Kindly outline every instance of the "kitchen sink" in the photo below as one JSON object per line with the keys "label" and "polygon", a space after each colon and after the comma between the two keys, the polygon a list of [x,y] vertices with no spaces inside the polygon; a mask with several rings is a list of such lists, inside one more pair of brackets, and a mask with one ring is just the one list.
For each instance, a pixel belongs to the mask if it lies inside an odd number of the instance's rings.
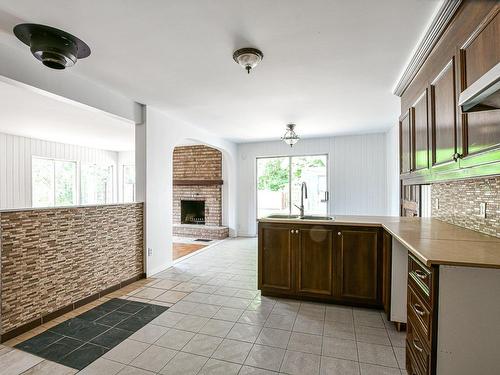
{"label": "kitchen sink", "polygon": [[300,219],[307,220],[334,220],[334,217],[329,216],[325,216],[306,215]]}
{"label": "kitchen sink", "polygon": [[297,215],[276,214],[271,215],[267,216],[267,218],[272,219],[290,219],[297,220],[295,219],[306,220],[334,220],[334,218],[330,216],[325,216],[307,215],[301,218]]}
{"label": "kitchen sink", "polygon": [[275,214],[267,216],[267,218],[274,219],[299,219],[299,215],[294,215],[278,214]]}

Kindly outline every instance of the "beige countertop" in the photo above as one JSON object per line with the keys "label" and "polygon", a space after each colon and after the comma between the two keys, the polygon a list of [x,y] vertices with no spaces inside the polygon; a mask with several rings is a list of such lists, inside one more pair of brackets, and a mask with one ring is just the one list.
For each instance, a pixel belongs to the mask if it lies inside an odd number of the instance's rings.
{"label": "beige countertop", "polygon": [[430,218],[389,217],[381,216],[335,216],[335,220],[272,219],[268,218],[260,219],[259,222],[299,224],[340,225],[382,227],[419,259],[428,266],[435,265],[449,265],[494,268],[500,268],[500,238],[490,236]]}

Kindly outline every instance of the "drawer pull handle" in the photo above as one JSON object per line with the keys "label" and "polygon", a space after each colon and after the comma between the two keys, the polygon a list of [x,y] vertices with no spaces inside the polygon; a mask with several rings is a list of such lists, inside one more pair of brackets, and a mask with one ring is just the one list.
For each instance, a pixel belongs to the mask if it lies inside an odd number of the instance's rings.
{"label": "drawer pull handle", "polygon": [[413,345],[415,349],[419,352],[423,352],[423,348],[418,345],[417,344],[416,342],[418,341],[414,339],[412,342]]}
{"label": "drawer pull handle", "polygon": [[427,278],[427,274],[426,273],[422,271],[417,269],[418,270],[414,270],[414,272],[417,276],[418,277],[423,280],[425,280]]}
{"label": "drawer pull handle", "polygon": [[415,303],[414,305],[414,309],[417,314],[421,316],[424,316],[425,315],[425,311],[422,308],[418,303]]}

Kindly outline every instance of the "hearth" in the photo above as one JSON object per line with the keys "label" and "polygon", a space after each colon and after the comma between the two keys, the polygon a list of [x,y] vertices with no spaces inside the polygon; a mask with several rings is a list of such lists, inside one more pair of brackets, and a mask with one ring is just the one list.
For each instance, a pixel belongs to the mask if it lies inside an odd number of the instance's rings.
{"label": "hearth", "polygon": [[205,200],[181,200],[181,224],[194,224],[205,225]]}

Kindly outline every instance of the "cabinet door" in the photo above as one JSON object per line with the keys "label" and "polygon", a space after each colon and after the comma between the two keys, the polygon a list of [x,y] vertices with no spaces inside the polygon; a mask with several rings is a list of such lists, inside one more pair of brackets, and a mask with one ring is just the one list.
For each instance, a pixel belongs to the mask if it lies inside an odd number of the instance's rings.
{"label": "cabinet door", "polygon": [[[497,5],[469,38],[460,50],[461,64],[461,91],[465,90],[467,87],[500,62],[500,5]],[[461,115],[464,129],[463,147],[464,151],[464,156],[473,156],[486,151],[500,148],[500,110],[491,110],[493,111],[475,112]],[[479,159],[477,160],[487,162],[490,160],[484,160]]]}
{"label": "cabinet door", "polygon": [[409,112],[406,112],[400,119],[399,125],[400,135],[400,174],[410,173],[412,165],[411,164],[411,126]]}
{"label": "cabinet door", "polygon": [[259,273],[258,277],[259,289],[272,292],[289,294],[294,292],[293,279],[293,269],[294,263],[293,256],[295,239],[297,235],[287,226],[261,224],[259,227],[259,252],[258,256],[259,266]]}
{"label": "cabinet door", "polygon": [[353,227],[339,230],[335,238],[336,242],[337,270],[338,279],[337,284],[338,297],[347,301],[381,306],[381,265],[382,261],[379,252],[379,231],[375,229],[366,229]]}
{"label": "cabinet door", "polygon": [[428,157],[429,145],[428,131],[427,88],[413,105],[411,109],[411,122],[413,130],[413,139],[411,151],[412,151],[412,160],[413,166],[412,170],[416,171],[428,168]]}
{"label": "cabinet door", "polygon": [[432,128],[432,164],[437,165],[454,161],[454,155],[457,151],[457,133],[458,135],[456,116],[456,109],[457,105],[455,91],[455,62],[453,58],[434,80],[431,84]]}
{"label": "cabinet door", "polygon": [[331,228],[319,226],[300,230],[299,235],[300,244],[298,248],[297,273],[297,289],[300,294],[307,294],[331,296],[333,293],[333,232]]}

